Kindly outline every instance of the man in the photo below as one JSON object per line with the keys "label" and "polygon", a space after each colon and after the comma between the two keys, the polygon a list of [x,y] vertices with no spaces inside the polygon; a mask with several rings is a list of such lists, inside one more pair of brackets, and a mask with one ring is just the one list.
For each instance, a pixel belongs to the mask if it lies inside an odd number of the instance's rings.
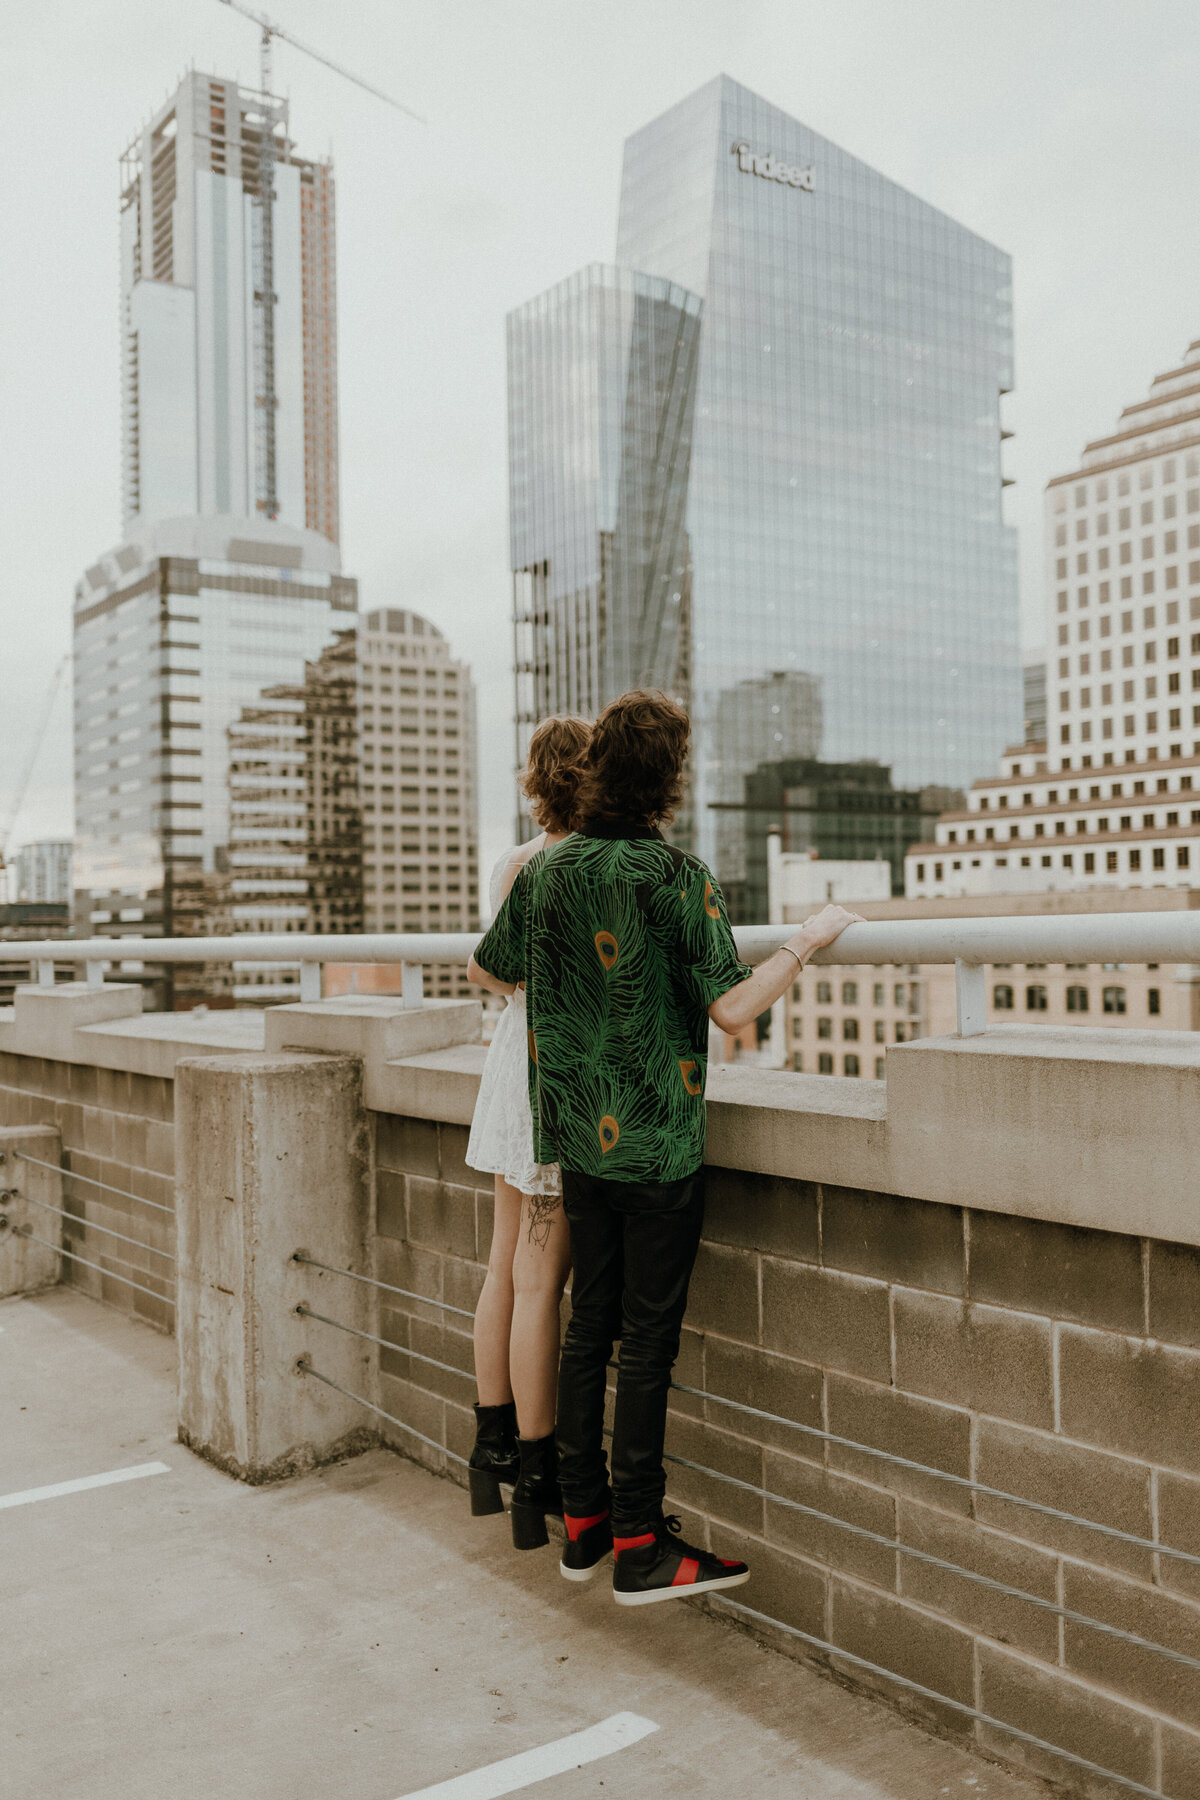
{"label": "man", "polygon": [[[720,892],[704,864],[663,841],[659,828],[679,807],[689,731],[687,713],[663,694],[634,690],[610,704],[596,722],[581,796],[581,829],[525,866],[475,956],[480,967],[502,982],[525,982],[530,1033],[530,1088],[537,1161],[560,1163],[573,1260],[572,1311],[560,1364],[557,1431],[566,1535],[561,1573],[585,1581],[615,1549],[614,1598],[622,1605],[640,1605],[738,1585],[749,1577],[747,1564],[718,1558],[679,1540],[679,1520],[663,1518],[663,1448],[668,1390],[703,1220],[704,1097],[709,1020],[734,1033],[770,1009],[812,954],[857,918],[839,906],[828,906],[753,972],[739,963]],[[621,1346],[613,1428],[611,1491],[603,1442],[606,1369],[617,1337]]]}

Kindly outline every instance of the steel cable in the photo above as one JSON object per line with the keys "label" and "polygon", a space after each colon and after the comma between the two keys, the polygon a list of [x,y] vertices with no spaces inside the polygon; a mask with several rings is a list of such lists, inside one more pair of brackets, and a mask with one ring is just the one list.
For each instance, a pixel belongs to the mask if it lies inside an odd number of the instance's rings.
{"label": "steel cable", "polygon": [[465,1467],[468,1466],[468,1459],[438,1443],[407,1423],[396,1418],[373,1403],[347,1389],[323,1374],[302,1359],[296,1366],[301,1372],[315,1378],[410,1434],[426,1445]]}
{"label": "steel cable", "polygon": [[983,1483],[907,1459],[898,1455],[719,1396],[673,1382],[672,1389],[731,1407],[768,1422],[783,1425],[809,1436],[863,1453],[893,1465],[921,1473],[985,1496],[1003,1500],[1052,1518],[1098,1532],[1148,1551],[1200,1567],[1200,1555],[1177,1549],[1065,1511]]}
{"label": "steel cable", "polygon": [[[862,1454],[896,1467],[906,1469],[990,1498],[998,1499],[1060,1522],[1075,1525],[1160,1556],[1200,1568],[1200,1556],[1052,1506],[994,1486],[944,1470],[734,1400],[673,1381],[670,1387],[681,1393],[735,1409],[747,1415]],[[294,1260],[398,1293],[417,1302],[473,1319],[473,1314],[443,1302],[323,1263],[296,1252]],[[608,1366],[619,1370],[619,1364],[613,1363]]]}
{"label": "steel cable", "polygon": [[40,1244],[56,1253],[93,1270],[108,1278],[122,1282],[160,1301],[171,1305],[175,1304],[173,1296],[149,1288],[140,1283],[81,1257],[76,1253],[42,1238],[27,1228],[22,1228],[14,1235],[20,1235]]}
{"label": "steel cable", "polygon": [[375,1278],[323,1263],[300,1252],[295,1252],[292,1258],[295,1262],[345,1276],[360,1282],[460,1316],[473,1320],[474,1312],[437,1300],[432,1299]]}
{"label": "steel cable", "polygon": [[133,1238],[91,1219],[72,1213],[29,1195],[19,1196],[30,1203],[52,1212],[88,1230],[96,1230],[117,1238],[123,1242],[166,1259],[173,1263],[177,1260],[173,1254]]}
{"label": "steel cable", "polygon": [[[664,1460],[752,1493],[792,1511],[823,1521],[858,1538],[873,1542],[888,1550],[951,1573],[987,1589],[1030,1604],[1055,1616],[1150,1651],[1181,1665],[1200,1672],[1200,1660],[1030,1593],[893,1539],[820,1510],[678,1456],[664,1452]],[[933,1610],[942,1611],[934,1604]]]}
{"label": "steel cable", "polygon": [[474,1380],[474,1372],[461,1369],[403,1345],[376,1336],[370,1333],[317,1313],[301,1302],[295,1309],[296,1315],[316,1320],[412,1358],[442,1371]]}
{"label": "steel cable", "polygon": [[13,1155],[40,1168],[49,1170],[60,1175],[64,1179],[84,1182],[120,1196],[174,1216],[174,1208],[123,1189],[58,1164],[52,1164],[30,1156],[23,1151],[15,1150]]}

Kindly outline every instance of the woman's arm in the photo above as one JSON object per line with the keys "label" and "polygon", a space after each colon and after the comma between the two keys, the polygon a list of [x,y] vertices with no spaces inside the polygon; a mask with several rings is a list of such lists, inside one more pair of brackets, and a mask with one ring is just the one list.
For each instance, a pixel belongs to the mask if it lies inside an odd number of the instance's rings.
{"label": "woman's arm", "polygon": [[[523,867],[544,845],[544,833],[537,838],[522,846],[509,858],[502,877],[499,899],[502,906]],[[467,968],[467,980],[473,984],[479,985],[494,993],[510,997],[520,984],[507,983],[485,971],[472,955]]]}
{"label": "woman's arm", "polygon": [[827,905],[788,940],[788,948],[782,948],[755,969],[748,978],[731,988],[708,1007],[709,1017],[720,1029],[732,1034],[742,1030],[770,1008],[785,992],[799,971],[816,951],[834,940],[848,925],[861,921],[861,916],[837,905]]}
{"label": "woman's arm", "polygon": [[512,996],[518,984],[504,982],[481,968],[472,954],[467,967],[466,976],[469,982],[485,988],[494,993],[504,996]]}
{"label": "woman's arm", "polygon": [[544,833],[520,846],[509,858],[501,881],[500,902],[502,904],[515,882],[521,870],[545,845],[545,834]]}

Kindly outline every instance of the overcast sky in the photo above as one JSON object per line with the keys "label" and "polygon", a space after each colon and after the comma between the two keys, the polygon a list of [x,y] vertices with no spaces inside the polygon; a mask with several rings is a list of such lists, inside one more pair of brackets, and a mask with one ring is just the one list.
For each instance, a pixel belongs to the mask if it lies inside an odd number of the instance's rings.
{"label": "overcast sky", "polygon": [[[586,262],[613,258],[622,141],[627,134],[723,70],[1014,255],[1017,389],[1009,404],[1010,515],[1020,528],[1024,640],[1041,642],[1040,490],[1200,333],[1200,154],[1195,105],[1200,6],[1184,0],[590,0],[269,0],[273,18],[428,116],[422,127],[285,47],[276,50],[276,87],[291,96],[293,133],[303,154],[334,153],[338,190],[343,557],[367,605],[407,605],[431,616],[474,667],[481,702],[484,868],[509,834],[511,754],[503,330],[505,312]],[[257,69],[257,32],[216,0],[9,0],[0,9],[0,140],[6,169],[0,299],[0,830],[54,667],[68,647],[72,584],[119,537],[117,163],[120,151],[189,65],[251,81]],[[70,726],[64,687],[13,841],[71,833]]]}

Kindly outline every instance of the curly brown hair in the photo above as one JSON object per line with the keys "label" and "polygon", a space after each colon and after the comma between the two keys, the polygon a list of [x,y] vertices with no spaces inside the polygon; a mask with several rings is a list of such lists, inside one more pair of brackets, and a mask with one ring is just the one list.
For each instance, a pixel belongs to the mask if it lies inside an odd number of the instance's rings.
{"label": "curly brown hair", "polygon": [[526,766],[518,778],[522,791],[529,800],[535,822],[545,831],[551,833],[569,832],[576,828],[578,792],[593,728],[585,719],[572,715],[549,717],[539,723],[532,734],[528,748]]}
{"label": "curly brown hair", "polygon": [[621,821],[652,826],[668,823],[677,811],[683,796],[683,773],[690,733],[690,720],[684,708],[659,690],[634,689],[620,696],[602,711],[593,729],[578,804],[581,825]]}

